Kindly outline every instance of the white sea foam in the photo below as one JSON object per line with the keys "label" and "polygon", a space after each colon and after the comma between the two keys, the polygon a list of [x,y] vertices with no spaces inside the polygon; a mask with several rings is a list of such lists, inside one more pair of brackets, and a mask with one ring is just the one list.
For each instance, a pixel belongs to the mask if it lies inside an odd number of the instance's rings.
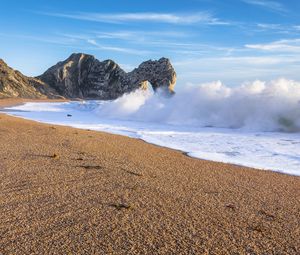
{"label": "white sea foam", "polygon": [[[19,111],[23,111],[34,112],[32,111],[39,112],[60,112],[65,110],[61,109],[60,105],[59,103],[45,104],[38,104],[38,105],[35,103],[26,103],[26,104],[14,106],[13,109],[16,111],[21,110]],[[8,107],[7,109],[9,109]]]}
{"label": "white sea foam", "polygon": [[125,95],[111,103],[99,108],[98,115],[104,117],[128,119],[182,125],[188,125],[200,127],[204,127],[241,128],[245,130],[260,131],[280,131],[291,132],[300,131],[300,83],[290,80],[280,79],[269,83],[258,81],[251,83],[246,83],[239,87],[232,88],[224,85],[220,81],[207,84],[203,84],[198,86],[188,86],[180,90],[174,97],[166,99],[157,94],[153,95],[148,91],[137,91],[128,95]]}
{"label": "white sea foam", "polygon": [[277,171],[300,176],[300,83],[284,79],[280,79],[269,83],[258,81],[247,83],[235,88],[228,87],[219,82],[179,88],[177,94],[171,98],[167,98],[149,91],[138,91],[125,95],[114,101],[96,101],[53,103],[29,103],[7,109],[8,113],[26,118],[48,123],[73,126],[73,127],[98,130],[140,138],[152,143],[184,151],[195,157]]}

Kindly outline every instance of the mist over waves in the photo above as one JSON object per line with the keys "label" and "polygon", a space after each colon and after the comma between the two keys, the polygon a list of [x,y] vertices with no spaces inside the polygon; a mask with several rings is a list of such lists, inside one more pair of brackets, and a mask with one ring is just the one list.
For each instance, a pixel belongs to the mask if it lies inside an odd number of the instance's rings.
{"label": "mist over waves", "polygon": [[201,127],[238,128],[250,131],[265,131],[296,132],[300,132],[300,82],[284,79],[267,82],[257,80],[251,83],[245,83],[237,87],[230,87],[223,84],[219,81],[203,84],[197,86],[193,85],[177,88],[177,92],[172,98],[165,98],[159,93],[155,94],[151,91],[138,90],[132,93],[124,95],[116,100],[104,104],[95,110],[99,117],[150,122],[155,122],[166,124]]}

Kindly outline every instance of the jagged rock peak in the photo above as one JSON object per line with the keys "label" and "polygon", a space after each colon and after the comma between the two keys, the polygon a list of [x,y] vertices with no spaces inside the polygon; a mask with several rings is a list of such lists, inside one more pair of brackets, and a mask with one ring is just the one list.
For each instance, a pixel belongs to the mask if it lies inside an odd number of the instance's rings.
{"label": "jagged rock peak", "polygon": [[114,99],[124,94],[132,91],[140,87],[144,87],[148,81],[156,92],[159,87],[171,94],[173,92],[176,81],[176,73],[168,58],[162,58],[156,61],[150,60],[142,63],[139,67],[128,73],[121,69],[119,65],[112,60],[99,61],[91,55],[80,53],[72,53],[65,61],[59,62],[37,78],[48,84],[53,88],[61,95],[68,98],[86,98],[109,99]]}

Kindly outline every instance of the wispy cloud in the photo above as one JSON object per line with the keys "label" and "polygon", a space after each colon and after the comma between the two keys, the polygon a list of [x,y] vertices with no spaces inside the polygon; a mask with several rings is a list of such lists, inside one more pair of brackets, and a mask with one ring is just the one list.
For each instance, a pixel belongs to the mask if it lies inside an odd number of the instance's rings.
{"label": "wispy cloud", "polygon": [[265,0],[241,0],[244,2],[248,4],[259,6],[270,10],[282,13],[286,13],[288,11],[285,6],[281,3],[275,1]]}
{"label": "wispy cloud", "polygon": [[83,12],[75,13],[54,13],[36,12],[36,13],[44,15],[73,19],[90,21],[106,23],[114,23],[137,22],[153,22],[160,23],[179,24],[183,24],[181,25],[200,23],[210,25],[229,25],[230,23],[219,19],[215,17],[209,12],[187,13],[183,14],[167,13],[119,13],[106,14],[102,13],[87,13]]}
{"label": "wispy cloud", "polygon": [[286,63],[298,63],[300,58],[300,56],[296,56],[292,58],[288,57],[284,55],[280,55],[276,56],[242,56],[220,57],[211,57],[199,59],[198,60],[194,59],[187,60],[183,61],[175,62],[174,65],[179,66],[183,66],[190,65],[190,67],[194,64],[192,63],[200,64],[204,62],[208,64],[214,64],[218,65],[216,63],[225,65],[227,64],[236,65],[237,68],[239,65],[258,66],[262,67],[265,66],[276,65]]}
{"label": "wispy cloud", "polygon": [[297,27],[295,26],[279,24],[265,23],[258,23],[255,28],[255,32],[264,32],[275,34],[298,34]]}
{"label": "wispy cloud", "polygon": [[295,30],[300,31],[300,25],[295,25],[297,26],[293,26],[293,27]]}
{"label": "wispy cloud", "polygon": [[[115,51],[126,52],[133,54],[139,55],[151,54],[158,51],[158,50],[174,54],[189,55],[194,55],[215,54],[219,53],[222,55],[229,55],[233,52],[244,50],[231,47],[227,47],[215,46],[210,44],[196,43],[190,40],[190,34],[182,33],[174,31],[172,32],[165,31],[161,32],[144,31],[136,31],[121,30],[113,32],[103,32],[99,31],[83,34],[69,34],[63,33],[59,34],[62,38],[66,38],[74,40],[81,40],[95,46],[99,46],[101,49],[104,45],[108,45],[112,43],[115,45],[131,45],[130,49],[117,47],[113,48]],[[136,48],[142,48],[143,50],[138,49]]]}
{"label": "wispy cloud", "polygon": [[96,38],[86,35],[82,35],[64,34],[60,34],[61,37],[64,38],[75,41],[78,40],[94,47],[94,49],[99,50],[110,51],[124,53],[134,55],[147,55],[152,53],[151,51],[141,50],[139,50],[131,48],[120,47],[108,45],[104,45],[99,43]]}
{"label": "wispy cloud", "polygon": [[[181,74],[178,78],[178,82],[182,82],[186,81],[194,83],[210,82],[212,79],[216,80],[220,80],[231,85],[236,85],[247,80],[266,79],[276,79],[280,77],[288,77],[294,79],[299,79],[298,71],[300,66],[300,54],[289,55],[283,54],[282,55],[264,56],[250,56],[216,57],[181,59],[173,62],[177,72]],[[282,66],[288,66],[288,68],[282,68]]]}
{"label": "wispy cloud", "polygon": [[97,40],[90,36],[82,35],[60,34],[53,36],[45,36],[25,35],[17,34],[19,35],[11,34],[4,34],[0,33],[0,37],[17,38],[24,40],[34,41],[44,43],[59,45],[64,46],[69,48],[73,48],[85,50],[100,50],[114,52],[125,53],[131,55],[148,55],[153,53],[148,50],[140,50],[132,48],[120,47],[108,45],[99,44]]}
{"label": "wispy cloud", "polygon": [[188,36],[188,34],[183,32],[169,31],[136,31],[123,30],[119,31],[105,32],[100,31],[96,31],[92,32],[97,38],[102,39],[113,39],[128,40],[133,41],[131,40],[140,41],[153,40],[153,38],[183,38]]}
{"label": "wispy cloud", "polygon": [[258,22],[257,27],[262,29],[265,30],[282,30],[283,28],[284,27],[280,24],[276,24],[264,23],[259,23]]}
{"label": "wispy cloud", "polygon": [[276,52],[288,52],[299,53],[300,51],[300,39],[288,39],[290,40],[283,39],[285,40],[280,40],[268,43],[262,44],[246,44],[245,47],[251,49],[259,50],[263,51]]}
{"label": "wispy cloud", "polygon": [[34,41],[50,44],[62,45],[67,46],[72,46],[73,43],[74,45],[74,38],[63,38],[59,36],[41,36],[33,35],[15,34],[4,34],[0,33],[0,37],[3,37],[12,38],[25,40]]}
{"label": "wispy cloud", "polygon": [[152,53],[151,51],[139,50],[128,48],[120,47],[108,46],[100,44],[97,41],[93,39],[87,39],[87,41],[86,42],[96,47],[96,49],[103,50],[119,52],[128,54],[137,55],[148,55]]}

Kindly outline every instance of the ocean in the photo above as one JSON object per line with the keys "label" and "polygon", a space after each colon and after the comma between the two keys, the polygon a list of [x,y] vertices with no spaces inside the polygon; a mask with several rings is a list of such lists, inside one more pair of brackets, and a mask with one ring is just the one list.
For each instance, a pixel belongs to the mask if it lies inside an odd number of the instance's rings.
{"label": "ocean", "polygon": [[300,83],[284,79],[267,82],[257,81],[236,87],[228,87],[220,82],[214,82],[197,86],[192,85],[179,89],[173,97],[167,98],[151,91],[138,90],[111,101],[100,101],[94,100],[53,103],[31,103],[5,108],[7,114],[41,122],[107,132],[142,139],[147,142],[183,151],[193,157],[275,171],[293,175],[300,175]]}

